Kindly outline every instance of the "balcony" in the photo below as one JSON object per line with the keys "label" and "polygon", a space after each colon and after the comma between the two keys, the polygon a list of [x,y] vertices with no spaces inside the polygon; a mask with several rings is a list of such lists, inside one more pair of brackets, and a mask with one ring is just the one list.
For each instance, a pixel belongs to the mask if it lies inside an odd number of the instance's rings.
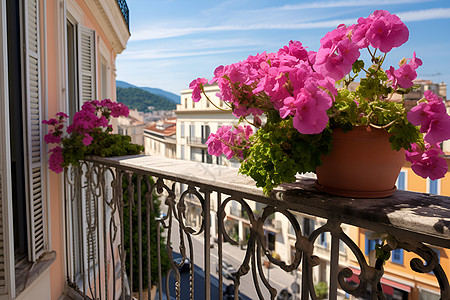
{"label": "balcony", "polygon": [[[92,299],[129,299],[133,288],[133,296],[138,299],[152,299],[145,286],[156,285],[158,299],[229,299],[233,293],[235,299],[275,299],[285,287],[298,291],[295,299],[318,299],[318,281],[326,281],[326,299],[342,299],[347,295],[371,295],[372,299],[387,299],[385,295],[395,291],[393,287],[414,290],[403,280],[396,282],[392,275],[387,274],[385,268],[401,249],[404,260],[400,273],[409,270],[417,278],[430,285],[434,284],[441,299],[450,299],[449,275],[450,261],[441,248],[450,249],[450,198],[402,191],[383,199],[355,199],[329,196],[316,190],[312,179],[304,178],[293,184],[286,184],[272,192],[270,197],[264,196],[251,179],[238,174],[235,168],[147,156],[104,158],[93,157],[86,160],[77,168],[66,171],[67,265],[69,286],[75,295]],[[376,259],[363,242],[370,232],[389,234],[388,241],[380,250],[383,255],[390,253],[393,257],[384,265],[383,259]],[[227,211],[237,214],[235,202],[246,214],[245,223],[249,223],[247,234],[229,232]],[[271,247],[284,231],[287,242],[292,240],[290,251],[292,255],[286,259],[274,254]],[[307,215],[309,220],[320,220],[319,225],[306,238],[297,219],[298,214]],[[189,212],[187,202],[196,197],[198,212]],[[165,213],[152,212],[157,198],[165,207]],[[168,271],[163,273],[164,257],[169,257]],[[236,270],[231,275],[224,269],[229,263]],[[277,229],[277,237],[268,233],[269,226]],[[158,216],[154,227],[149,220],[154,213]],[[243,241],[247,245],[246,249],[234,247]],[[263,209],[257,212],[252,208],[256,202]],[[157,267],[155,261],[145,259],[156,254]],[[278,224],[278,216],[286,221],[282,224]],[[148,238],[153,230],[156,240]],[[356,234],[351,234],[351,228],[356,228]],[[162,242],[168,246],[161,249]],[[262,265],[269,261],[268,268]]]}
{"label": "balcony", "polygon": [[207,138],[196,137],[192,137],[188,136],[186,138],[186,143],[189,145],[191,145],[199,147],[206,148],[206,146],[205,144],[207,140]]}
{"label": "balcony", "polygon": [[127,26],[129,30],[129,11],[128,6],[126,0],[117,0],[117,3],[122,13],[122,15],[127,25]]}

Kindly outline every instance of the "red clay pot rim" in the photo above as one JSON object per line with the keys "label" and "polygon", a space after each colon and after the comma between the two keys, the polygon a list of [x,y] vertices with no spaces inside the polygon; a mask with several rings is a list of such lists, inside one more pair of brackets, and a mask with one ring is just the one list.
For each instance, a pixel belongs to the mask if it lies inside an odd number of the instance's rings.
{"label": "red clay pot rim", "polygon": [[397,190],[397,187],[395,186],[391,189],[379,191],[365,191],[349,190],[329,187],[322,185],[316,179],[315,185],[317,189],[323,192],[339,196],[354,198],[382,198],[390,196]]}

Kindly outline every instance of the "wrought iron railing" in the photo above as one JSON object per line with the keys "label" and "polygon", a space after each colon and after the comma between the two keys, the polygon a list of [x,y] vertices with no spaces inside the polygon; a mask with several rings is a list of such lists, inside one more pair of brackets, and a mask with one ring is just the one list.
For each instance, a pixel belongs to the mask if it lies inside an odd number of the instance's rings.
{"label": "wrought iron railing", "polygon": [[191,137],[187,136],[186,139],[187,144],[198,145],[204,145],[202,146],[206,147],[205,142],[206,144],[207,138],[197,137]]}
{"label": "wrought iron railing", "polygon": [[[251,179],[238,175],[236,169],[187,161],[147,156],[130,157],[104,158],[93,157],[82,162],[80,167],[66,170],[66,220],[68,285],[85,298],[104,299],[130,298],[131,289],[137,299],[151,299],[150,291],[146,297],[146,286],[157,285],[157,299],[215,299],[250,299],[273,299],[283,293],[280,281],[295,291],[293,299],[316,299],[319,291],[315,285],[319,279],[327,281],[327,299],[341,299],[346,293],[350,295],[372,294],[371,299],[386,299],[383,290],[384,260],[379,258],[372,261],[351,237],[348,229],[351,225],[388,235],[388,243],[378,250],[383,256],[398,248],[418,255],[410,261],[410,268],[414,274],[433,272],[441,299],[450,299],[448,265],[442,265],[436,248],[450,248],[450,197],[399,191],[389,198],[359,200],[331,196],[316,191],[312,180],[305,178],[294,184],[287,184],[272,192],[270,197],[264,196]],[[290,229],[288,237],[293,240],[292,258],[282,259],[271,250],[266,224],[275,214],[284,217]],[[229,234],[230,224],[227,214],[232,201],[237,202],[248,217],[247,236]],[[298,219],[298,213],[308,215],[309,219],[321,220],[308,237],[303,234]],[[188,221],[187,198],[196,199],[198,223]],[[324,263],[329,266],[326,278],[316,272],[317,268]],[[154,210],[158,199],[166,206],[161,214]],[[255,202],[266,206],[257,213],[254,209]],[[246,249],[231,246],[240,243],[245,239]],[[284,275],[292,277],[293,283],[280,279]],[[289,228],[277,225],[280,232]],[[149,222],[156,215],[156,223]]]}
{"label": "wrought iron railing", "polygon": [[117,5],[118,3],[119,8],[121,11],[128,28],[129,30],[129,11],[128,6],[126,0],[117,0]]}

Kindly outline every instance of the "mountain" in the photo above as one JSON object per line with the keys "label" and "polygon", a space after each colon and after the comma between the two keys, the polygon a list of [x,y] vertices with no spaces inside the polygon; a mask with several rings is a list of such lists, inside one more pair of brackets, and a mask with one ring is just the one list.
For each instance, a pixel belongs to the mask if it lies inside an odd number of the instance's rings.
{"label": "mountain", "polygon": [[153,94],[146,91],[140,88],[136,87],[131,87],[123,88],[118,86],[116,87],[117,95],[117,101],[126,105],[131,109],[136,109],[142,112],[148,112],[152,110],[174,110],[176,107],[176,103],[173,102],[162,96]]}
{"label": "mountain", "polygon": [[117,80],[116,82],[116,86],[122,88],[139,88],[146,91],[151,93],[154,94],[162,96],[177,104],[180,104],[180,96],[163,90],[162,89],[147,87],[139,87],[123,81]]}

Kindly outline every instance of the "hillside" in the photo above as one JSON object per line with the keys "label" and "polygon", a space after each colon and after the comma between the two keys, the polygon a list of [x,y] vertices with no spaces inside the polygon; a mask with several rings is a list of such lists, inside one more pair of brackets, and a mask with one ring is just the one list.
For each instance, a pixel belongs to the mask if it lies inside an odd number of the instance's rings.
{"label": "hillside", "polygon": [[136,88],[132,87],[126,88],[117,87],[117,101],[126,105],[131,109],[136,109],[142,112],[147,112],[152,111],[147,108],[150,106],[154,108],[151,110],[172,110],[176,108],[176,103],[173,102],[161,96],[150,93],[140,88]]}
{"label": "hillside", "polygon": [[164,90],[156,88],[146,87],[139,87],[123,81],[117,80],[116,81],[116,86],[122,88],[131,88],[129,87],[135,88],[139,88],[153,94],[159,95],[168,99],[177,104],[181,103],[180,102],[180,96]]}

